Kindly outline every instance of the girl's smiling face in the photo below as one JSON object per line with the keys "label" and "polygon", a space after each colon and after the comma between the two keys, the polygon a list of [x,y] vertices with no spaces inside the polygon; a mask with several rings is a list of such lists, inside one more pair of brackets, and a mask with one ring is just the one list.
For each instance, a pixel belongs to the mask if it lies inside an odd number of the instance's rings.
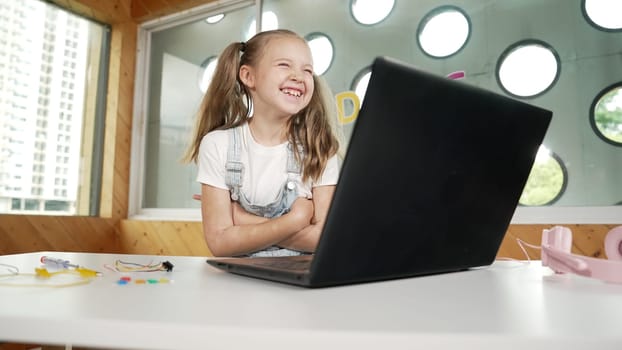
{"label": "girl's smiling face", "polygon": [[282,36],[269,40],[263,50],[263,55],[254,67],[243,65],[240,69],[240,78],[249,89],[252,94],[254,115],[261,115],[288,118],[297,113],[308,105],[314,90],[312,54],[307,43],[299,38],[290,36]]}

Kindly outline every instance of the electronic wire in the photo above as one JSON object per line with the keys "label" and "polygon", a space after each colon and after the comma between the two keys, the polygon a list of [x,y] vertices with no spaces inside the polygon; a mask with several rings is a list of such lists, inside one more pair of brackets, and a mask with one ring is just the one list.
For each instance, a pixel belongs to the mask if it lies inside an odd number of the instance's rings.
{"label": "electronic wire", "polygon": [[120,260],[116,260],[113,267],[105,266],[108,268],[118,272],[144,272],[167,271],[172,271],[174,265],[168,261],[160,262],[158,263],[142,264],[131,262],[124,261]]}
{"label": "electronic wire", "polygon": [[[86,278],[81,276],[75,281],[64,283],[48,283],[49,278],[42,278],[39,273],[19,273],[15,274],[8,274],[0,275],[0,286],[17,287],[33,287],[56,288],[60,288],[69,287],[87,284],[91,282],[92,278]],[[30,280],[34,279],[42,283],[26,283],[16,282],[16,279],[23,279]]]}

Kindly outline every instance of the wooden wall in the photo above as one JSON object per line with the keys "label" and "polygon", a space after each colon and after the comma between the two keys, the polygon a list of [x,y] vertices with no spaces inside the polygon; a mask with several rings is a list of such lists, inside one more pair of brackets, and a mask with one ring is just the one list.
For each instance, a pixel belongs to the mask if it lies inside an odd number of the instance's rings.
{"label": "wooden wall", "polygon": [[[120,247],[123,252],[143,254],[168,255],[179,255],[202,256],[211,255],[203,239],[201,223],[197,222],[177,222],[153,221],[123,220],[121,224]],[[571,228],[573,232],[573,253],[595,257],[605,258],[604,251],[604,238],[607,232],[618,225],[564,225]],[[525,254],[521,249],[517,240],[519,239],[533,245],[540,245],[541,234],[543,229],[549,228],[554,225],[524,225],[510,225],[497,255],[500,258],[526,259]],[[526,248],[530,259],[540,259],[540,253],[538,249]]]}
{"label": "wooden wall", "polygon": [[199,256],[209,256],[211,254],[205,242],[202,231],[202,226],[200,222],[178,222],[156,221],[122,220],[120,227],[122,234],[119,240],[120,249],[125,252],[144,254],[166,255]]}
{"label": "wooden wall", "polygon": [[[140,23],[207,3],[212,0],[49,0],[63,7],[112,26],[111,60],[109,78],[104,165],[105,170],[101,204],[102,218],[80,217],[11,215],[0,215],[0,254],[5,254],[36,251],[63,251],[129,253],[169,255],[192,255],[205,256],[210,254],[202,235],[200,222],[139,221],[127,219],[128,207],[130,153],[136,52],[137,29]],[[575,235],[573,250],[578,253],[598,257],[603,257],[602,246],[604,235],[616,225],[571,225]],[[511,225],[499,253],[500,257],[525,258],[516,241],[517,237],[533,244],[539,244],[542,229],[551,225]],[[531,250],[532,258],[539,258],[539,252]]]}

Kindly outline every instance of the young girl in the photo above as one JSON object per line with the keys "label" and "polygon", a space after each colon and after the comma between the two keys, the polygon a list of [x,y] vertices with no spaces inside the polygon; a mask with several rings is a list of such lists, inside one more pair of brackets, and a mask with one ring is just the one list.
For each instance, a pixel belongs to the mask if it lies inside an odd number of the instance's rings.
{"label": "young girl", "polygon": [[303,38],[288,30],[274,30],[259,33],[245,43],[233,43],[226,47],[220,56],[212,81],[201,104],[192,144],[185,159],[198,163],[197,179],[201,184],[201,195],[203,231],[209,248],[215,256],[256,256],[297,255],[307,252],[313,252],[316,247],[338,177],[339,166],[337,156],[339,145],[332,123],[328,89],[314,73],[310,48]]}

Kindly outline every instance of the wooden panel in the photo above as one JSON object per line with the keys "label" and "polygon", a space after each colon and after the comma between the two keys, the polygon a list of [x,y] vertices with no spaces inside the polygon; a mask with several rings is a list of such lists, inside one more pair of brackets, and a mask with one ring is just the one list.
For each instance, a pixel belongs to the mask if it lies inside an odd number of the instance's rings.
{"label": "wooden panel", "polygon": [[[211,256],[203,237],[201,223],[197,222],[176,222],[154,221],[123,220],[121,224],[120,248],[124,253],[167,255],[202,256]],[[604,251],[604,236],[617,225],[566,225],[573,230],[573,252],[577,254],[601,258],[605,258]],[[552,227],[554,225],[511,225],[496,256],[499,258],[526,259],[525,253],[521,250],[517,240],[519,239],[531,244],[539,246],[543,229]],[[540,259],[540,253],[538,249],[526,248],[531,259]]]}
{"label": "wooden panel", "polygon": [[88,252],[119,252],[118,231],[115,220],[106,220],[98,218],[80,217],[27,216],[23,215],[1,215],[0,220],[0,254],[23,253],[37,251],[65,251]]}
{"label": "wooden panel", "polygon": [[202,226],[200,222],[179,222],[124,220],[121,223],[120,249],[125,253],[140,254],[170,255],[193,256],[212,256],[205,242],[202,230]]}
{"label": "wooden panel", "polygon": [[95,19],[101,22],[109,24],[114,24],[131,20],[130,9],[132,0],[108,0],[104,1],[98,0],[46,0],[56,4],[61,7],[89,18]]}
{"label": "wooden panel", "polygon": [[112,36],[108,94],[106,124],[102,193],[102,217],[108,217],[123,218],[127,217],[131,147],[131,136],[136,52],[137,38],[137,25],[130,22],[124,22],[113,26]]}
{"label": "wooden panel", "polygon": [[[572,253],[599,258],[606,258],[604,250],[604,239],[607,233],[617,225],[584,225],[574,224],[572,225],[562,225],[569,227],[573,233],[573,238]],[[530,244],[539,246],[541,243],[541,237],[542,231],[555,225],[511,225],[505,237],[497,257],[506,257],[518,259],[525,259],[525,254],[520,248],[518,241],[520,239]],[[540,259],[540,251],[536,249],[526,248],[531,259]]]}
{"label": "wooden panel", "polygon": [[[0,343],[0,350],[31,350],[41,349],[41,345],[27,344],[20,344],[4,343]],[[48,350],[47,348],[44,350]],[[65,349],[64,346],[63,349]]]}
{"label": "wooden panel", "polygon": [[132,0],[131,5],[131,16],[135,22],[140,23],[145,22],[160,17],[190,9],[202,5],[215,1],[216,0]]}

